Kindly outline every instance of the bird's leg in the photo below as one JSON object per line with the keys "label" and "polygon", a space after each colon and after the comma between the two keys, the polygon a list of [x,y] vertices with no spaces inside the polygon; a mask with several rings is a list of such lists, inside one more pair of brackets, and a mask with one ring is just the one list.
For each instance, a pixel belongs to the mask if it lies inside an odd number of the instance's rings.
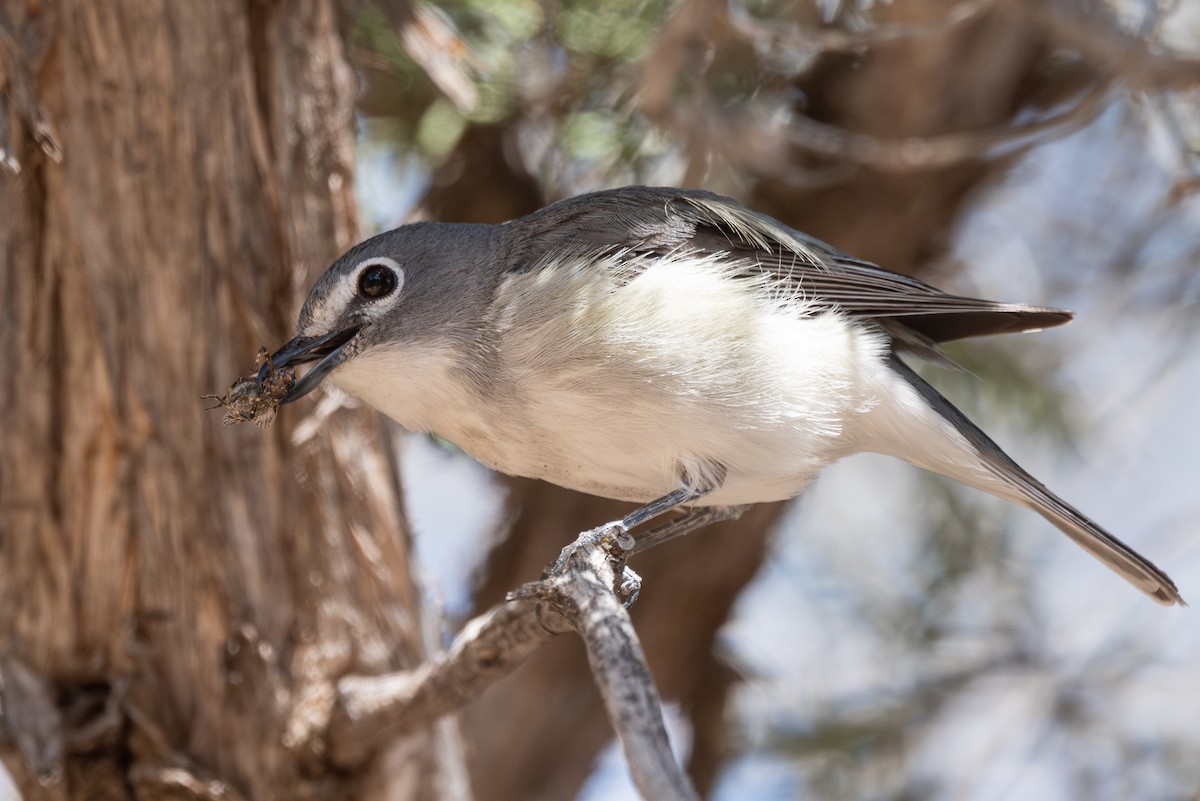
{"label": "bird's leg", "polygon": [[718,520],[734,518],[740,515],[744,507],[720,507],[698,510],[687,510],[681,517],[645,532],[646,543],[630,535],[631,530],[646,522],[711,493],[722,485],[726,474],[725,466],[714,463],[705,463],[696,477],[684,467],[680,468],[681,487],[636,509],[622,518],[587,532],[574,544],[565,549],[559,559],[560,563],[566,554],[585,540],[598,545],[615,561],[615,581],[613,590],[627,608],[636,600],[640,587],[640,579],[624,562],[635,552],[686,533]]}
{"label": "bird's leg", "polygon": [[642,552],[665,542],[718,522],[738,519],[750,505],[707,507],[689,510],[676,519],[660,524],[637,536],[630,555]]}
{"label": "bird's leg", "polygon": [[662,515],[682,505],[700,499],[722,486],[727,471],[723,465],[712,463],[704,463],[699,475],[694,476],[685,466],[680,466],[681,487],[636,509],[617,521],[610,522],[598,530],[612,530],[619,536],[623,536],[639,525]]}
{"label": "bird's leg", "polygon": [[618,529],[627,532],[647,521],[660,516],[683,504],[696,500],[712,490],[708,489],[702,490],[690,487],[682,487],[631,512],[619,520],[609,523],[605,527]]}

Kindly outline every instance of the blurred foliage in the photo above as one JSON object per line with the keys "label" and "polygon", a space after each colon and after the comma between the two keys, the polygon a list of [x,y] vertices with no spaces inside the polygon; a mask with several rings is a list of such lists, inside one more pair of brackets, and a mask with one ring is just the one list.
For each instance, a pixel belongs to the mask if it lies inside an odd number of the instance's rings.
{"label": "blurred foliage", "polygon": [[[467,56],[458,63],[427,69],[414,61],[380,9],[368,7],[356,16],[352,39],[370,56],[359,59],[369,77],[363,108],[370,116],[392,119],[391,135],[398,146],[418,152],[433,167],[452,152],[467,124],[496,122],[522,111],[534,137],[553,137],[538,146],[547,151],[544,169],[600,174],[620,169],[638,172],[638,164],[661,158],[667,147],[639,115],[613,115],[612,108],[629,105],[638,78],[636,66],[644,59],[669,5],[665,0],[609,0],[597,3],[581,0],[555,5],[519,0],[492,3],[485,0],[456,0],[435,5],[414,5],[418,27],[445,25]],[[462,69],[476,93],[469,101],[455,105],[440,93],[430,72]]]}

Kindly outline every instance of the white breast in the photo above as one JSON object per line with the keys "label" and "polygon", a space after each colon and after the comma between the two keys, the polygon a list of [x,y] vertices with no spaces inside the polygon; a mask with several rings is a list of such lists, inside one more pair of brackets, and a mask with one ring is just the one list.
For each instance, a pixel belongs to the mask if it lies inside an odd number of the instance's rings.
{"label": "white breast", "polygon": [[728,470],[724,486],[703,501],[715,505],[785,499],[800,493],[821,468],[853,449],[843,436],[844,428],[879,402],[873,391],[886,346],[882,336],[828,312],[808,317],[798,299],[774,296],[763,287],[731,279],[713,259],[680,258],[656,263],[623,285],[601,282],[565,268],[546,268],[510,277],[498,292],[490,327],[494,354],[485,366],[496,384],[489,398],[463,383],[450,349],[363,353],[333,375],[337,383],[412,429],[436,431],[491,467],[509,474],[535,477],[591,493],[637,501],[651,500],[678,487],[682,468],[694,476],[718,463]]}

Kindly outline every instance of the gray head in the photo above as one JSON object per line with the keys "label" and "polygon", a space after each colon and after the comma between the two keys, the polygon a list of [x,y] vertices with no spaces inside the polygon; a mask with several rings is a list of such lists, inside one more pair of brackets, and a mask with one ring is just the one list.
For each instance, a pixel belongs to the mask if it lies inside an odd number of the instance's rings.
{"label": "gray head", "polygon": [[490,296],[494,271],[490,267],[498,226],[422,222],[402,227],[363,241],[336,260],[313,287],[299,315],[297,336],[276,351],[260,372],[260,381],[270,368],[318,361],[280,402],[289,403],[312,391],[325,377],[347,361],[374,348],[454,341],[469,337]]}

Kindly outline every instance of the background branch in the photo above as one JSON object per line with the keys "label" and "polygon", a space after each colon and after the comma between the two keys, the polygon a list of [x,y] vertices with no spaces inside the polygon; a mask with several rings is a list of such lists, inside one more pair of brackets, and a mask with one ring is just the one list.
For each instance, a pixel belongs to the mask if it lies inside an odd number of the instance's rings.
{"label": "background branch", "polygon": [[328,736],[330,757],[343,769],[360,764],[376,750],[404,734],[427,725],[442,716],[458,710],[491,683],[515,669],[542,642],[571,628],[556,610],[545,607],[532,598],[504,602],[468,622],[447,650],[416,669],[374,676],[352,675],[340,679]]}

